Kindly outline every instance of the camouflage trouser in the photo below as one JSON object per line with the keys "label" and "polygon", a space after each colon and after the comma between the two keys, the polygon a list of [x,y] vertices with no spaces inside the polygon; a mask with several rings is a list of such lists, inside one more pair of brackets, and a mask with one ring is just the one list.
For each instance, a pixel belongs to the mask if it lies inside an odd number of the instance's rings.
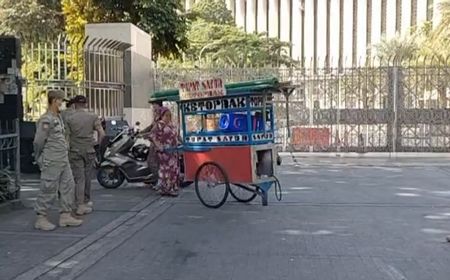
{"label": "camouflage trouser", "polygon": [[71,212],[74,200],[74,182],[71,169],[68,162],[47,162],[42,165],[41,172],[41,189],[35,204],[35,212],[41,215],[47,215],[47,212],[56,197],[57,198],[59,192],[60,208],[60,212]]}
{"label": "camouflage trouser", "polygon": [[95,161],[95,152],[90,153],[86,152],[70,152],[69,155],[70,164],[75,182],[75,202],[77,206],[86,203],[90,201],[91,195],[91,181],[93,169]]}

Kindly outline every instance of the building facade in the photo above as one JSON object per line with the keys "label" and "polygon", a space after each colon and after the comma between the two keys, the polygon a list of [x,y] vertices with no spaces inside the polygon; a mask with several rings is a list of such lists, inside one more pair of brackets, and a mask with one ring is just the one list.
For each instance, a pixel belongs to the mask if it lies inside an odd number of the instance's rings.
{"label": "building facade", "polygon": [[[412,27],[419,26],[426,21],[431,21],[434,27],[440,21],[439,4],[442,0],[224,0],[234,16],[236,24],[248,32],[267,32],[268,36],[275,37],[292,44],[289,52],[292,57],[299,60],[303,58],[307,61],[311,60],[315,63],[326,63],[331,66],[338,65],[340,60],[341,65],[348,66],[355,65],[373,55],[372,46],[380,42],[383,37],[391,38],[399,34],[404,34],[410,31]],[[190,9],[197,0],[186,0],[185,5],[186,9]]]}

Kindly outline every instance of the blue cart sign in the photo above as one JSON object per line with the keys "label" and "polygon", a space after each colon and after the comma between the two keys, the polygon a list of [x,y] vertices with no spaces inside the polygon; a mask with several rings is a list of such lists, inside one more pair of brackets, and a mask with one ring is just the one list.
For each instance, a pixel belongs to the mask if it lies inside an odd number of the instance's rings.
{"label": "blue cart sign", "polygon": [[182,112],[188,114],[200,112],[204,112],[224,110],[242,109],[249,108],[255,108],[263,106],[264,98],[259,95],[254,96],[247,97],[245,96],[233,97],[216,99],[202,100],[195,100],[188,102],[183,102],[181,105]]}
{"label": "blue cart sign", "polygon": [[182,82],[179,83],[179,94],[180,100],[202,99],[206,98],[219,97],[227,95],[226,94],[225,84],[221,78],[211,78],[211,79]]}

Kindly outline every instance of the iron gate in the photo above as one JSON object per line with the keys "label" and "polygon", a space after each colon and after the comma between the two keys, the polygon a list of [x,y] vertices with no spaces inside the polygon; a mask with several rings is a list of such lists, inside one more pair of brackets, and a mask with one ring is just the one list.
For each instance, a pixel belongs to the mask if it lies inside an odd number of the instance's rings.
{"label": "iron gate", "polygon": [[277,120],[277,141],[286,150],[299,151],[346,152],[450,152],[450,59],[444,60],[428,58],[400,63],[396,60],[377,58],[362,66],[345,68],[293,68],[289,69],[271,68],[176,69],[159,69],[155,75],[155,84],[160,88],[172,88],[177,86],[178,81],[185,80],[200,79],[208,77],[221,77],[227,82],[231,82],[272,77],[278,77],[280,81],[291,81],[296,87],[290,96],[280,96],[275,100]]}
{"label": "iron gate", "polygon": [[125,84],[124,79],[124,51],[129,48],[129,44],[113,40],[87,37],[71,39],[61,34],[55,41],[46,41],[38,43],[31,43],[23,42],[22,54],[23,60],[22,73],[26,81],[24,89],[24,120],[29,121],[36,121],[45,111],[47,106],[46,91],[50,89],[59,89],[64,91],[69,98],[78,95],[84,95],[88,98],[90,110],[105,118],[121,118],[123,114]]}
{"label": "iron gate", "polygon": [[18,118],[13,120],[0,120],[0,203],[5,201],[19,198],[20,188],[20,132],[19,122]]}

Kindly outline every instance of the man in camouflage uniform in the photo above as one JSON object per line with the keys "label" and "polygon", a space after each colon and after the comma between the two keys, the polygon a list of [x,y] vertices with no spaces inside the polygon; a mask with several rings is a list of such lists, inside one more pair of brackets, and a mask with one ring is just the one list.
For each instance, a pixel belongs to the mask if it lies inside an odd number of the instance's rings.
{"label": "man in camouflage uniform", "polygon": [[98,133],[97,141],[101,142],[105,134],[98,116],[86,110],[86,106],[87,102],[86,97],[79,95],[72,99],[75,108],[67,117],[66,123],[68,132],[69,142],[69,158],[75,182],[75,191],[76,215],[84,215],[92,212],[91,191],[91,178],[96,156],[94,138],[94,130]]}
{"label": "man in camouflage uniform", "polygon": [[[73,98],[69,100],[67,100],[66,104],[66,108],[63,110],[62,110],[60,114],[66,128],[67,126],[67,121],[68,117],[74,110]],[[67,128],[65,131],[65,135],[67,143],[69,143],[69,137],[68,139]]]}
{"label": "man in camouflage uniform", "polygon": [[68,117],[74,110],[73,98],[69,100],[68,100],[66,104],[66,109],[61,112],[61,117],[65,123]]}
{"label": "man in camouflage uniform", "polygon": [[64,92],[56,90],[52,90],[48,92],[48,111],[38,120],[36,133],[34,141],[34,150],[35,158],[41,170],[41,189],[36,201],[35,210],[38,216],[35,225],[36,229],[48,231],[57,228],[47,219],[48,210],[51,204],[59,192],[60,208],[60,213],[59,226],[78,226],[82,224],[82,220],[74,219],[71,214],[74,195],[74,183],[72,174],[69,163],[68,152],[68,148],[64,133],[64,125],[59,112],[61,106],[64,99]]}

